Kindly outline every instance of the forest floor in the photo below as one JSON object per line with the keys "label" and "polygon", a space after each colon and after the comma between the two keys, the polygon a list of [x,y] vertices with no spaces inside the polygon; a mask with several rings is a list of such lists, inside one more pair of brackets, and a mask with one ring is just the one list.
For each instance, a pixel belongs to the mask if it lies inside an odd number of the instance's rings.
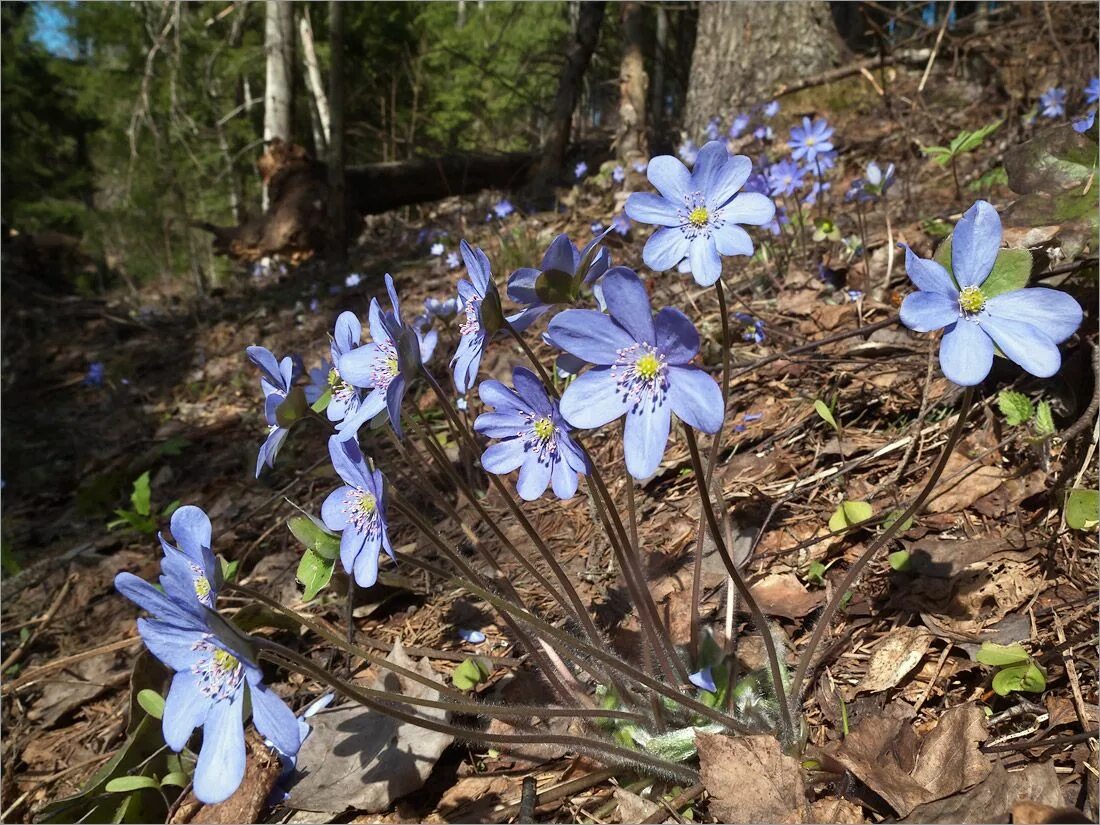
{"label": "forest floor", "polygon": [[[165,287],[95,298],[33,296],[4,312],[3,821],[29,820],[47,804],[75,793],[120,749],[140,709],[131,702],[131,678],[140,650],[133,608],[112,587],[119,570],[154,578],[160,550],[155,535],[106,525],[128,502],[132,482],[148,470],[154,519],[174,500],[203,507],[214,523],[214,550],[238,565],[238,580],[338,630],[345,620],[340,575],[326,595],[305,605],[295,574],[302,550],[284,525],[296,504],[313,513],[336,483],[326,452],[326,426],[296,427],[273,470],[253,478],[256,451],[265,433],[256,372],[243,355],[248,344],[300,355],[316,367],[337,313],[348,308],[365,317],[370,296],[383,296],[382,273],[392,272],[406,308],[451,295],[458,277],[417,238],[423,227],[445,231],[449,250],[463,237],[486,248],[499,283],[518,265],[536,265],[550,239],[561,231],[582,242],[621,209],[621,195],[604,175],[564,193],[562,210],[485,223],[486,197],[451,201],[371,219],[354,253],[358,287],[315,264],[263,280],[242,278],[202,301]],[[762,794],[777,820],[793,812],[792,787],[807,792],[814,821],[990,821],[1006,814],[1016,798],[1096,813],[1096,696],[1097,570],[1094,537],[1067,529],[1061,511],[1066,487],[1096,487],[1094,435],[1037,444],[998,413],[997,392],[1007,386],[1050,401],[1060,431],[1072,425],[1091,399],[1096,293],[1095,266],[1069,273],[1060,284],[1089,309],[1082,331],[1063,348],[1063,372],[1043,382],[998,362],[927,510],[890,550],[909,552],[909,568],[895,572],[884,555],[870,567],[828,636],[825,655],[803,704],[815,771],[764,769],[742,754],[703,771],[707,793],[646,784],[550,748],[515,756],[456,743],[441,753],[424,788],[369,812],[311,813],[262,805],[277,771],[255,746],[241,809],[219,814],[182,801],[176,821],[227,821],[272,816],[274,821],[505,821],[517,813],[524,776],[538,780],[538,821],[589,822],[723,819]],[[872,527],[836,537],[826,525],[841,500],[870,502],[877,516],[905,506],[921,487],[949,431],[960,395],[937,368],[935,336],[913,334],[894,324],[793,354],[789,351],[834,334],[890,320],[909,287],[898,255],[889,291],[880,290],[888,263],[885,225],[877,213],[870,218],[869,266],[829,260],[829,278],[819,277],[819,257],[796,257],[780,278],[771,264],[727,260],[725,279],[733,307],[754,320],[735,322],[732,389],[717,478],[739,541],[751,541],[771,506],[779,504],[746,568],[793,661],[842,573],[875,536]],[[869,160],[897,163],[900,185],[890,203],[893,237],[930,256],[938,238],[926,231],[935,218],[952,224],[977,194],[956,200],[950,174],[915,150],[1001,116],[978,84],[958,79],[918,117],[897,114],[920,75],[899,68],[886,98],[861,77],[784,99],[777,132],[814,107],[837,128],[843,174],[833,178],[831,210],[847,235],[854,224],[839,197]],[[420,649],[441,679],[472,653],[501,657],[483,694],[526,702],[546,701],[539,681],[510,658],[521,654],[483,605],[439,583],[390,566],[384,583],[362,595],[355,614],[359,637]],[[659,474],[638,489],[638,522],[653,594],[677,642],[686,642],[698,501],[684,442],[674,435]],[[526,511],[621,650],[634,650],[636,633],[584,494],[564,503],[544,498]],[[645,276],[655,304],[681,306],[701,329],[704,363],[721,363],[715,294],[672,272]],[[1045,691],[998,696],[975,652],[986,641],[1024,644],[1046,671]],[[612,426],[586,440],[621,498],[625,491],[620,444]],[[706,621],[722,627],[725,571],[709,545],[704,567]],[[970,182],[994,165],[1019,132],[1007,126],[964,165]],[[274,687],[299,711],[324,691],[307,678],[279,674]],[[640,250],[648,231],[635,227],[627,237],[608,236],[613,261],[643,270]],[[480,376],[505,379],[523,354],[503,341],[491,347]],[[739,659],[749,670],[762,664],[755,632],[738,617]],[[444,383],[458,330],[444,326],[433,368]],[[394,545],[435,557],[413,530],[394,518]],[[269,630],[322,662],[333,662],[313,637]],[[387,469],[396,458],[388,441],[370,434],[364,447]],[[462,541],[461,533],[429,499],[420,502],[446,536]],[[518,588],[553,616],[554,605],[517,574]],[[814,411],[815,399],[837,412],[839,436]],[[462,628],[482,629],[487,641],[474,647],[458,637]],[[995,183],[983,196],[1002,207],[1013,195]],[[102,386],[84,383],[94,361],[106,364]],[[492,537],[456,496],[454,503],[487,542]],[[486,503],[510,532],[502,503],[490,492]],[[411,401],[430,411],[431,395],[416,391]],[[376,670],[357,665],[356,678],[370,684]]]}

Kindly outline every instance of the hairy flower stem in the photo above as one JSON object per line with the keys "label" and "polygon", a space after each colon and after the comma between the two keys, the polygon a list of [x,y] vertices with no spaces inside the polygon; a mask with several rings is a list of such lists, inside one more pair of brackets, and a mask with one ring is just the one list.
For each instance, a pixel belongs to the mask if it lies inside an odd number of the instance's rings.
{"label": "hairy flower stem", "polygon": [[272,660],[310,676],[329,686],[346,697],[378,713],[418,727],[451,735],[463,741],[489,745],[555,744],[601,759],[649,772],[691,782],[698,781],[698,774],[689,768],[650,755],[641,751],[633,751],[600,739],[537,732],[529,734],[497,734],[460,726],[404,710],[392,703],[379,701],[362,689],[348,685],[317,666],[307,658],[287,649],[265,640],[263,646]]}
{"label": "hairy flower stem", "polygon": [[893,271],[895,255],[895,249],[888,201],[884,186],[882,200],[882,204],[885,221],[887,236],[887,250],[888,254],[887,267],[882,286],[884,295],[889,289]]}
{"label": "hairy flower stem", "polygon": [[695,435],[691,427],[684,425],[684,431],[688,445],[698,490],[707,522],[719,553],[762,638],[769,663],[773,686],[780,708],[780,739],[787,744],[793,744],[795,734],[783,680],[784,671],[781,666],[773,637],[767,620],[748,586],[733,560],[719,526],[704,477],[704,472]]}
{"label": "hairy flower stem", "polygon": [[[731,336],[725,293],[721,278],[714,284],[718,301],[722,335],[722,395],[723,403],[722,420],[718,430],[713,434],[708,454],[705,478],[706,484],[709,490],[721,447],[729,395]],[[702,561],[704,552],[705,530],[705,517],[701,510],[696,531],[697,537],[694,556],[690,610],[691,623],[690,628],[690,646],[693,656],[698,659],[701,634]]]}
{"label": "hairy flower stem", "polygon": [[807,645],[801,654],[790,682],[790,697],[792,704],[800,701],[802,684],[807,675],[816,652],[845,596],[852,588],[865,567],[879,550],[901,531],[903,525],[919,511],[932,493],[943,472],[965,426],[967,416],[973,403],[974,393],[973,387],[966,387],[957,419],[937,462],[920,493],[901,515],[893,521],[850,567],[844,578],[834,591],[833,597],[825,607]]}

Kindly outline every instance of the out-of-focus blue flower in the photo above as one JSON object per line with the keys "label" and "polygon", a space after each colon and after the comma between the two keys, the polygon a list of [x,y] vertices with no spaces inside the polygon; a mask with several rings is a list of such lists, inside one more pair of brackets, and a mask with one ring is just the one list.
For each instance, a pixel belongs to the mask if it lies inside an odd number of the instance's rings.
{"label": "out-of-focus blue flower", "polygon": [[560,499],[570,499],[577,491],[579,475],[587,474],[587,462],[583,454],[570,437],[569,428],[559,410],[558,403],[550,398],[536,375],[523,367],[514,367],[513,372],[514,391],[495,379],[484,381],[479,385],[479,394],[483,403],[494,408],[492,412],[480,414],[474,424],[474,429],[487,437],[500,440],[487,448],[482,457],[482,466],[486,471],[501,475],[520,469],[516,492],[526,501],[538,499],[550,485]]}
{"label": "out-of-focus blue flower", "polygon": [[774,137],[774,132],[771,126],[761,125],[754,130],[753,135],[757,140],[766,141],[771,141]]}
{"label": "out-of-focus blue flower", "polygon": [[933,27],[935,24],[937,15],[936,11],[935,2],[928,2],[922,9],[922,21],[926,27]]}
{"label": "out-of-focus blue flower", "polygon": [[693,141],[689,139],[685,139],[681,144],[678,150],[678,155],[683,162],[688,165],[693,165],[700,150]]}
{"label": "out-of-focus blue flower", "polygon": [[782,231],[782,226],[791,223],[784,209],[780,207],[771,221],[765,226],[774,237],[780,235]]}
{"label": "out-of-focus blue flower", "polygon": [[593,221],[590,225],[590,231],[595,235],[603,235],[606,229],[602,222],[598,221]]}
{"label": "out-of-focus blue flower", "polygon": [[433,317],[437,317],[443,320],[448,320],[454,317],[460,309],[461,303],[457,296],[455,296],[441,301],[431,297],[425,299],[424,304],[425,310],[427,314]]}
{"label": "out-of-focus blue flower", "polygon": [[308,371],[309,382],[304,390],[307,401],[312,404],[318,401],[324,393],[330,389],[329,379],[334,365],[327,359],[322,357],[320,365]]}
{"label": "out-of-focus blue flower", "polygon": [[289,432],[288,428],[279,426],[277,416],[278,407],[287,399],[295,379],[295,360],[290,356],[284,357],[281,362],[276,360],[273,354],[265,348],[257,346],[251,346],[246,349],[248,359],[261,370],[261,388],[265,401],[265,417],[268,427],[268,434],[258,453],[255,471],[257,479],[264,465],[273,468],[276,457]]}
{"label": "out-of-focus blue flower", "polygon": [[309,312],[315,313],[319,311],[320,307],[320,301],[316,298],[311,298],[309,305]]}
{"label": "out-of-focus blue flower", "polygon": [[1052,87],[1041,94],[1039,101],[1042,115],[1048,118],[1057,118],[1065,115],[1065,105],[1067,94],[1063,88],[1057,87]]}
{"label": "out-of-focus blue flower", "polygon": [[1085,116],[1078,120],[1073,122],[1072,127],[1077,133],[1083,133],[1092,128],[1096,118],[1096,110],[1090,110]]}
{"label": "out-of-focus blue flower", "polygon": [[[544,302],[538,295],[536,289],[537,280],[542,273],[551,271],[565,274],[571,278],[576,289],[582,284],[597,292],[599,279],[610,269],[611,260],[609,252],[598,244],[603,238],[601,229],[601,236],[588,243],[583,250],[578,250],[565,234],[558,235],[547,249],[538,268],[519,268],[508,278],[507,293],[510,299],[525,308],[509,321],[519,330],[525,329],[554,305]],[[577,284],[578,268],[587,259],[587,268]]]}
{"label": "out-of-focus blue flower", "polygon": [[921,333],[945,328],[939,355],[944,375],[958,385],[973,386],[985,379],[991,368],[995,347],[1029,373],[1046,378],[1056,374],[1062,362],[1057,344],[1072,336],[1084,317],[1080,306],[1069,294],[1046,288],[1022,288],[989,296],[981,290],[996,261],[1002,238],[1001,219],[992,205],[979,200],[963,215],[953,232],[951,250],[952,270],[950,274],[937,261],[918,258],[906,244],[900,244],[906,251],[906,272],[920,291],[907,295],[901,306],[901,320],[907,327]]}
{"label": "out-of-focus blue flower", "polygon": [[814,180],[809,191],[806,195],[803,200],[806,205],[815,205],[820,193],[831,190],[831,183],[818,180]]}
{"label": "out-of-focus blue flower", "polygon": [[421,363],[429,363],[438,343],[438,331],[431,327],[432,322],[431,315],[423,314],[414,318],[410,324],[417,338],[419,349],[419,356]]}
{"label": "out-of-focus blue flower", "polygon": [[442,256],[445,250],[445,246],[441,243],[437,242],[430,247],[430,251],[431,255],[437,257]]}
{"label": "out-of-focus blue flower", "polygon": [[774,117],[780,111],[780,105],[777,100],[773,100],[764,106],[763,111],[765,117],[770,118]]}
{"label": "out-of-focus blue flower", "polygon": [[[226,638],[228,631],[216,632],[210,623],[210,609],[201,599],[199,586],[178,580],[169,571],[175,562],[166,557],[165,575],[160,578],[164,593],[130,573],[119,573],[114,582],[118,591],[154,617],[138,619],[138,631],[150,652],[175,672],[164,707],[162,726],[165,743],[175,752],[183,750],[196,727],[203,726],[204,736],[194,775],[194,793],[201,802],[214,805],[228,798],[239,787],[244,775],[246,756],[242,711],[249,698],[255,727],[283,753],[296,754],[301,741],[296,718],[283,701],[263,684],[262,672],[242,637]],[[183,544],[188,533],[182,530],[175,538]]]}
{"label": "out-of-focus blue flower", "polygon": [[689,681],[696,687],[702,690],[712,693],[717,693],[717,688],[713,679],[712,668],[709,666],[689,675]]}
{"label": "out-of-focus blue flower", "polygon": [[[370,405],[364,403],[367,394],[363,389],[352,384],[342,375],[339,366],[343,357],[361,347],[362,327],[358,318],[353,312],[345,311],[338,316],[330,343],[331,364],[327,376],[327,387],[331,395],[325,411],[328,420],[334,423],[341,438],[348,439],[356,437],[360,426],[382,411],[375,398]],[[372,328],[381,330],[380,320],[372,318]]]}
{"label": "out-of-focus blue flower", "polygon": [[482,643],[486,640],[486,636],[482,631],[474,629],[459,629],[458,632],[459,637],[464,641],[470,644],[478,644]]}
{"label": "out-of-focus blue flower", "polygon": [[1100,77],[1093,76],[1083,90],[1086,104],[1094,104],[1100,101]]}
{"label": "out-of-focus blue flower", "polygon": [[586,175],[588,171],[588,167],[586,162],[581,161],[576,164],[574,171],[575,176],[578,180],[582,178]]}
{"label": "out-of-focus blue flower", "polygon": [[651,161],[647,175],[661,195],[637,192],[630,194],[624,210],[633,220],[660,226],[644,246],[643,255],[646,265],[657,271],[667,270],[688,256],[694,278],[700,285],[709,286],[721,276],[721,255],[753,255],[752,239],[739,224],[765,225],[774,217],[775,204],[763,194],[739,192],[751,173],[752,163],[746,156],[730,156],[724,143],[716,141],[706,144],[700,152],[693,173],[672,156],[661,156]]}
{"label": "out-of-focus blue flower", "polygon": [[83,380],[83,384],[87,386],[98,387],[102,387],[105,377],[105,366],[103,362],[97,361],[91,363],[88,368]]}
{"label": "out-of-focus blue flower", "polygon": [[348,288],[353,288],[359,286],[361,282],[361,275],[358,273],[351,273],[345,277],[345,286]]}
{"label": "out-of-focus blue flower", "polygon": [[885,173],[874,160],[868,164],[866,171],[865,185],[864,189],[875,195],[884,195],[893,184],[895,179],[895,167],[893,163],[888,164]]}
{"label": "out-of-focus blue flower", "polygon": [[633,168],[636,173],[641,174],[645,173],[648,166],[648,161],[644,160],[640,160],[633,163]]}
{"label": "out-of-focus blue flower", "polygon": [[612,171],[612,179],[617,183],[621,183],[625,180],[626,174],[622,165],[616,165]]}
{"label": "out-of-focus blue flower", "polygon": [[508,199],[501,199],[498,203],[493,206],[493,211],[498,218],[503,219],[514,213],[514,208]]}
{"label": "out-of-focus blue flower", "polygon": [[789,196],[802,186],[805,170],[795,161],[791,159],[785,159],[769,167],[767,174],[767,178],[770,194],[774,196]]}
{"label": "out-of-focus blue flower", "polygon": [[742,188],[742,192],[753,192],[765,195],[770,194],[770,187],[765,173],[760,171],[753,171],[749,176]]}
{"label": "out-of-focus blue flower", "polygon": [[832,151],[820,152],[814,160],[810,170],[815,177],[820,177],[826,172],[835,167],[837,156],[836,150],[830,150]]}
{"label": "out-of-focus blue flower", "polygon": [[758,344],[763,342],[766,338],[764,321],[744,312],[737,312],[734,316],[736,320],[742,324],[745,328],[742,333],[742,340],[747,341],[751,341]]}
{"label": "out-of-focus blue flower", "polygon": [[611,222],[610,229],[621,236],[626,236],[631,229],[632,223],[625,213],[620,212],[614,216]]}
{"label": "out-of-focus blue flower", "polygon": [[850,301],[855,302],[862,300],[864,296],[864,292],[860,290],[852,289],[846,290],[846,294]]}
{"label": "out-of-focus blue flower", "polygon": [[808,116],[802,118],[802,126],[793,127],[791,131],[790,145],[792,152],[792,157],[796,160],[803,160],[808,164],[812,164],[820,153],[828,152],[834,148],[831,139],[834,131],[823,118],[815,118],[812,122]]}
{"label": "out-of-focus blue flower", "polygon": [[331,492],[322,505],[322,520],[329,530],[341,533],[340,556],[343,567],[360,587],[372,587],[377,581],[380,554],[383,549],[395,559],[388,533],[385,505],[383,476],[380,471],[369,468],[355,440],[345,441],[333,435],[329,440],[329,451],[333,465],[344,484]]}
{"label": "out-of-focus blue flower", "polygon": [[729,131],[730,138],[735,139],[739,138],[745,131],[751,123],[751,119],[747,114],[741,113],[733,118]]}
{"label": "out-of-focus blue flower", "polygon": [[446,264],[448,268],[452,270],[458,268],[460,265],[460,260],[458,254],[455,252],[449,252],[446,257]]}
{"label": "out-of-focus blue flower", "polygon": [[[499,324],[500,300],[495,283],[493,282],[489,260],[481,249],[472,247],[463,239],[460,246],[461,253],[467,268],[469,280],[460,280],[458,288],[466,319],[460,327],[461,339],[451,362],[455,386],[458,393],[463,395],[474,386],[484,351],[491,337],[497,333],[496,325]],[[487,299],[496,318],[485,316],[484,309]],[[522,312],[504,319],[510,324],[521,318]],[[490,322],[495,328],[487,329],[485,321]]]}
{"label": "out-of-focus blue flower", "polygon": [[708,123],[704,130],[706,137],[708,141],[714,141],[719,139],[719,129],[720,119],[714,116]]}
{"label": "out-of-focus blue flower", "polygon": [[628,472],[637,479],[649,478],[658,468],[668,440],[672,411],[687,425],[711,434],[720,427],[723,415],[722,394],[713,378],[690,363],[699,350],[699,336],[691,322],[681,311],[667,306],[653,316],[644,285],[634,272],[620,266],[602,278],[609,316],[594,310],[570,309],[555,316],[547,331],[556,346],[594,366],[570,383],[559,405],[564,419],[575,428],[596,428],[625,415],[624,450]]}

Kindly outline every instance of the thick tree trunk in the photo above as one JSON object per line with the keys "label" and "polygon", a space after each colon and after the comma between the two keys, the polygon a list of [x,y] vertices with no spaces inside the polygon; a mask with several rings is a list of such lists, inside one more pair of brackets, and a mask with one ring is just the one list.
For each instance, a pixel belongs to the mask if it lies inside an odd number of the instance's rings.
{"label": "thick tree trunk", "polygon": [[328,205],[329,233],[328,238],[327,257],[329,265],[340,270],[347,262],[348,233],[348,222],[345,201],[345,153],[344,148],[345,128],[344,61],[344,10],[342,0],[329,0],[329,21],[330,65],[329,82],[330,124],[327,179],[329,192]]}
{"label": "thick tree trunk", "polygon": [[326,154],[330,138],[331,122],[330,108],[315,48],[312,28],[307,7],[305,8],[299,20],[299,33],[302,49],[302,57],[305,68],[305,75],[311,99],[311,111],[316,121],[318,135],[315,135],[315,148],[319,155]]}
{"label": "thick tree trunk", "polygon": [[648,155],[646,124],[646,107],[648,88],[648,78],[645,68],[643,50],[644,26],[642,5],[637,2],[625,2],[621,6],[623,48],[619,80],[620,95],[619,118],[616,140],[617,157],[624,162],[640,155]]}
{"label": "thick tree trunk", "polygon": [[[288,0],[266,0],[265,37],[266,70],[264,123],[263,138],[266,143],[278,139],[288,143],[292,138],[294,43],[293,7]],[[268,204],[268,192],[264,189],[264,211]]]}
{"label": "thick tree trunk", "polygon": [[731,107],[765,101],[778,85],[826,70],[837,63],[842,47],[826,2],[819,0],[799,0],[795,2],[705,2],[701,4],[683,127],[690,138],[701,136],[711,117],[728,115]]}
{"label": "thick tree trunk", "polygon": [[546,140],[534,181],[536,192],[545,193],[550,189],[561,172],[571,132],[573,116],[579,96],[582,81],[596,46],[606,7],[606,2],[581,2],[572,40],[566,51],[566,60],[560,77]]}

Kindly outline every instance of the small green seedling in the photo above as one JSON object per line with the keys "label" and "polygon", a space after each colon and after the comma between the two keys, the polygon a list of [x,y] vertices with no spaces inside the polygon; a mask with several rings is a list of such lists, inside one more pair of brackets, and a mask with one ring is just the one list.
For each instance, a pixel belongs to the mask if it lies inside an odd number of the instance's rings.
{"label": "small green seedling", "polygon": [[985,642],[976,655],[977,662],[998,668],[992,682],[993,689],[999,696],[1005,696],[1014,691],[1037,693],[1044,692],[1046,685],[1046,672],[1028,653],[1020,644],[1006,646]]}
{"label": "small green seedling", "polygon": [[1081,488],[1073,488],[1067,492],[1064,512],[1067,525],[1074,530],[1089,531],[1095,531],[1100,521],[1100,491]]}
{"label": "small green seedling", "polygon": [[141,533],[150,535],[157,532],[159,520],[169,517],[180,505],[179,499],[172,502],[159,514],[152,512],[149,471],[146,471],[134,481],[130,499],[133,510],[116,509],[115,513],[119,518],[108,523],[109,530],[119,527],[128,527]]}
{"label": "small green seedling", "polygon": [[830,530],[835,533],[842,533],[871,518],[873,514],[873,508],[868,502],[858,501],[843,501],[829,519],[828,525]]}
{"label": "small green seedling", "polygon": [[805,575],[805,579],[806,583],[812,586],[824,586],[825,582],[824,576],[827,571],[835,562],[835,560],[825,564],[816,560],[811,562]]}
{"label": "small green seedling", "polygon": [[340,538],[330,531],[317,519],[309,515],[301,515],[288,518],[287,526],[298,541],[306,548],[297,570],[297,578],[306,587],[303,597],[307,602],[316,597],[328,584],[331,579],[340,550]]}
{"label": "small green seedling", "polygon": [[487,680],[492,673],[492,667],[485,659],[474,657],[465,660],[455,668],[452,673],[451,680],[455,687],[460,690],[466,691],[474,689],[477,685]]}
{"label": "small green seedling", "polygon": [[1024,394],[1004,389],[998,396],[998,406],[1008,426],[1028,426],[1034,434],[1032,441],[1041,442],[1053,436],[1056,430],[1050,405],[1046,400],[1040,400],[1037,406]]}
{"label": "small green seedling", "polygon": [[981,146],[985,139],[999,128],[1003,121],[998,120],[973,131],[963,130],[952,140],[948,146],[932,146],[922,147],[922,152],[939,165],[945,167],[950,165],[955,185],[957,197],[961,199],[961,189],[957,173],[956,160],[962,155],[968,153]]}

